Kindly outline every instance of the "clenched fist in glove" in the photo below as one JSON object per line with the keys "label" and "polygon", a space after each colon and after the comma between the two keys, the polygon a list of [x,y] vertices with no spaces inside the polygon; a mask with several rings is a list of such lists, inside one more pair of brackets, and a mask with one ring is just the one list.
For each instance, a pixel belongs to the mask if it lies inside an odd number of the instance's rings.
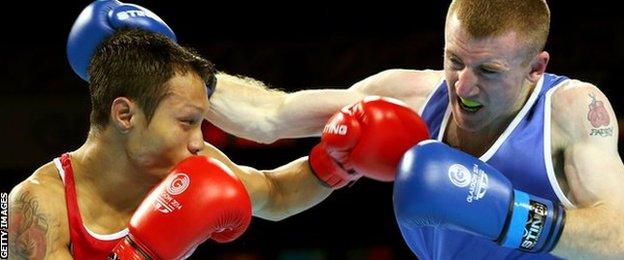
{"label": "clenched fist in glove", "polygon": [[309,162],[314,172],[320,180],[334,189],[342,187],[362,176],[381,181],[393,181],[398,163],[404,152],[421,141],[429,138],[427,126],[417,113],[399,100],[375,96],[370,96],[359,102],[345,107],[330,118],[323,131],[320,143],[313,148],[309,156]]}
{"label": "clenched fist in glove", "polygon": [[108,259],[179,259],[183,257],[205,240],[210,239],[219,242],[229,242],[240,236],[246,229],[250,223],[251,217],[251,202],[246,190],[241,181],[225,166],[216,160],[203,156],[192,156],[179,163],[173,170],[145,199],[131,218],[129,226],[129,233],[113,250],[113,255]]}

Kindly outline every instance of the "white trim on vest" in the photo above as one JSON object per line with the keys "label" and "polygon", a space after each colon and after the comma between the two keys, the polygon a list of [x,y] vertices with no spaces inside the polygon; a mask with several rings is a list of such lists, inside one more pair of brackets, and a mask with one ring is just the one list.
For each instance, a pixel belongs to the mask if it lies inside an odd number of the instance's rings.
{"label": "white trim on vest", "polygon": [[92,231],[83,223],[83,227],[84,226],[86,231],[93,237],[99,240],[107,241],[120,239],[121,238],[127,235],[129,231],[128,228],[124,228],[124,229],[112,234],[107,234],[105,235],[96,233]]}
{"label": "white trim on vest", "polygon": [[448,122],[450,118],[451,112],[451,106],[450,101],[448,106],[443,117],[442,123],[441,121],[440,127],[437,138],[440,142],[443,142],[444,134],[447,127]]}
{"label": "white trim on vest", "polygon": [[[495,142],[484,154],[479,157],[479,160],[486,162],[493,156],[508,137],[522,120],[536,101],[543,86],[544,75],[539,80],[531,95],[523,107],[515,117],[510,124],[505,130],[498,138]],[[451,102],[449,102],[442,122],[440,126],[440,130],[436,139],[442,142],[444,135],[451,113]]]}
{"label": "white trim on vest", "polygon": [[482,161],[486,162],[494,156],[494,155],[502,145],[515,129],[519,123],[523,120],[526,115],[533,106],[538,98],[542,88],[543,87],[544,75],[542,75],[536,85],[531,95],[523,107],[515,117],[507,128],[499,137],[495,142],[479,159]]}
{"label": "white trim on vest", "polygon": [[553,87],[547,92],[545,97],[544,114],[544,138],[543,136],[544,144],[544,160],[548,178],[550,184],[554,192],[561,203],[567,208],[576,208],[576,206],[566,197],[561,188],[557,180],[555,173],[552,159],[551,148],[551,97],[555,90],[557,89],[565,83],[566,83],[570,80],[565,80]]}
{"label": "white trim on vest", "polygon": [[65,185],[65,172],[62,166],[62,164],[60,160],[60,158],[55,158],[53,161],[55,166],[57,169],[59,175],[62,180],[64,187]]}

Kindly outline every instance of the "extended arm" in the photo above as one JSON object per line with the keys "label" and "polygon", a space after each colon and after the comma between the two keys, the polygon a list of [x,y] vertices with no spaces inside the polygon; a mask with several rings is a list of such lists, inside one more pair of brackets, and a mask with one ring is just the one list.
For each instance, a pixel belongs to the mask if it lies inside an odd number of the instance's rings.
{"label": "extended arm", "polygon": [[347,89],[330,89],[304,90],[292,93],[288,93],[268,88],[261,82],[248,78],[232,76],[223,73],[217,74],[218,81],[215,92],[210,100],[211,106],[207,119],[212,123],[230,133],[248,139],[265,143],[270,143],[278,139],[302,137],[319,135],[323,126],[332,114],[344,106],[355,102],[368,95],[376,95],[392,97],[402,100],[417,110],[424,101],[427,95],[441,79],[442,75],[440,71],[421,71],[393,69],[381,72],[365,79],[353,85]]}
{"label": "extended arm", "polygon": [[216,158],[227,164],[242,180],[251,196],[255,215],[265,218],[278,220],[305,210],[325,199],[333,189],[341,188],[363,176],[382,181],[393,181],[396,166],[402,154],[411,146],[429,137],[425,123],[409,106],[395,99],[370,96],[363,100],[347,106],[336,112],[324,128],[320,144],[314,147],[308,159],[304,157],[271,171],[261,171],[248,167],[237,166],[218,150],[208,144],[203,153]]}
{"label": "extended arm", "polygon": [[332,114],[343,106],[360,99],[365,95],[360,92],[348,89],[306,90],[292,93],[288,93],[266,87],[263,83],[249,78],[239,77],[219,73],[216,90],[210,100],[211,105],[207,118],[212,123],[226,131],[237,136],[264,143],[270,143],[282,138],[290,138],[311,136],[319,134],[325,122]]}

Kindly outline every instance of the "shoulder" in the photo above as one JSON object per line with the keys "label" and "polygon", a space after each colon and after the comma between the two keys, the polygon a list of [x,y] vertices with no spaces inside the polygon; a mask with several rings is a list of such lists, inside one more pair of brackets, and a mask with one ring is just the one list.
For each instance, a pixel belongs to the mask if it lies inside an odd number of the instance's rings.
{"label": "shoulder", "polygon": [[[13,242],[11,250],[14,255],[20,255],[26,253],[36,256],[43,256],[55,250],[54,247],[69,243],[69,238],[67,224],[67,218],[63,185],[57,173],[53,163],[48,163],[35,171],[31,176],[14,187],[9,194],[10,218],[11,226],[9,230],[12,233],[10,237]],[[24,242],[28,242],[32,248],[20,247]]]}
{"label": "shoulder", "polygon": [[622,213],[624,209],[622,203],[624,192],[619,185],[612,184],[624,182],[624,165],[617,151],[618,126],[614,111],[607,97],[596,85],[576,80],[570,80],[552,93],[551,118],[553,148],[559,151],[561,163],[560,169],[564,175],[572,197],[577,206],[584,207],[601,204],[610,209],[615,209]]}
{"label": "shoulder", "polygon": [[12,198],[16,196],[27,195],[45,203],[54,203],[62,201],[64,204],[64,186],[62,181],[53,162],[49,162],[36,170],[33,174],[13,188],[11,192],[11,196]]}
{"label": "shoulder", "polygon": [[[615,115],[609,100],[599,88],[593,84],[577,80],[571,80],[559,88],[552,94],[551,103],[551,118],[554,124],[566,134],[569,138],[578,139],[592,134],[593,131],[615,131],[611,134],[617,137],[617,124]],[[593,134],[599,134],[601,133],[595,132]]]}
{"label": "shoulder", "polygon": [[425,101],[429,94],[434,91],[444,78],[444,71],[432,70],[418,70],[396,69],[390,69],[378,73],[367,78],[353,85],[351,89],[361,92],[367,95],[376,95],[392,97],[402,100],[410,105],[413,109],[418,110]]}

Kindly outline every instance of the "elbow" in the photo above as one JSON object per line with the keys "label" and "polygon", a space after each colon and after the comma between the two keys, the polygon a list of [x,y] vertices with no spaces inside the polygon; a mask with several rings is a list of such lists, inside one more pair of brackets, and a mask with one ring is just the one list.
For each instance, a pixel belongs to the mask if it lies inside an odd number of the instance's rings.
{"label": "elbow", "polygon": [[[609,229],[608,228],[597,231],[602,233],[602,237],[593,239],[589,244],[582,239],[578,239],[576,242],[574,238],[571,243],[567,243],[561,247],[557,247],[552,251],[556,254],[560,254],[566,257],[572,258],[575,253],[581,258],[594,259],[624,259],[624,239],[621,234],[621,230],[617,230],[614,228]],[[570,247],[567,245],[573,245]]]}
{"label": "elbow", "polygon": [[270,144],[275,142],[280,139],[279,133],[276,131],[276,127],[273,127],[265,124],[265,125],[254,127],[252,125],[248,125],[246,128],[234,129],[230,129],[224,130],[227,132],[235,136],[249,140],[257,143],[264,144]]}
{"label": "elbow", "polygon": [[266,144],[270,144],[275,142],[283,137],[283,128],[280,123],[273,119],[267,117],[263,120],[257,121],[256,124],[249,124],[244,132],[246,133],[244,137],[259,143]]}
{"label": "elbow", "polygon": [[[624,259],[624,222],[616,221],[612,226],[604,228],[600,231],[604,234],[604,239],[601,239],[604,247],[597,247],[601,249],[601,253],[609,258]],[[606,213],[604,214],[608,216],[610,215],[609,219],[621,219],[621,213],[614,211],[613,210],[612,214]]]}
{"label": "elbow", "polygon": [[266,188],[266,196],[263,196],[262,202],[257,209],[254,209],[254,215],[260,218],[271,221],[277,222],[296,214],[297,210],[289,203],[288,196],[284,192],[279,181],[269,174],[265,174]]}
{"label": "elbow", "polygon": [[597,250],[593,252],[589,258],[593,258],[608,259],[624,259],[624,245],[622,244],[617,244],[619,245],[614,245],[607,248],[602,248],[601,250]]}
{"label": "elbow", "polygon": [[253,214],[260,218],[271,221],[276,222],[283,220],[297,213],[295,212],[290,211],[287,207],[276,207],[276,205],[266,205],[263,209]]}
{"label": "elbow", "polygon": [[263,135],[257,137],[255,141],[262,144],[271,144],[275,142],[280,139],[274,132],[268,132]]}
{"label": "elbow", "polygon": [[273,214],[262,214],[264,215],[258,217],[271,221],[276,222],[277,222],[287,218],[288,217],[287,215]]}
{"label": "elbow", "polygon": [[608,250],[608,252],[613,252],[613,253],[615,257],[616,255],[617,259],[624,259],[624,229],[620,228],[620,232],[618,232],[617,239],[614,239],[615,244],[614,242],[612,249],[613,250]]}

